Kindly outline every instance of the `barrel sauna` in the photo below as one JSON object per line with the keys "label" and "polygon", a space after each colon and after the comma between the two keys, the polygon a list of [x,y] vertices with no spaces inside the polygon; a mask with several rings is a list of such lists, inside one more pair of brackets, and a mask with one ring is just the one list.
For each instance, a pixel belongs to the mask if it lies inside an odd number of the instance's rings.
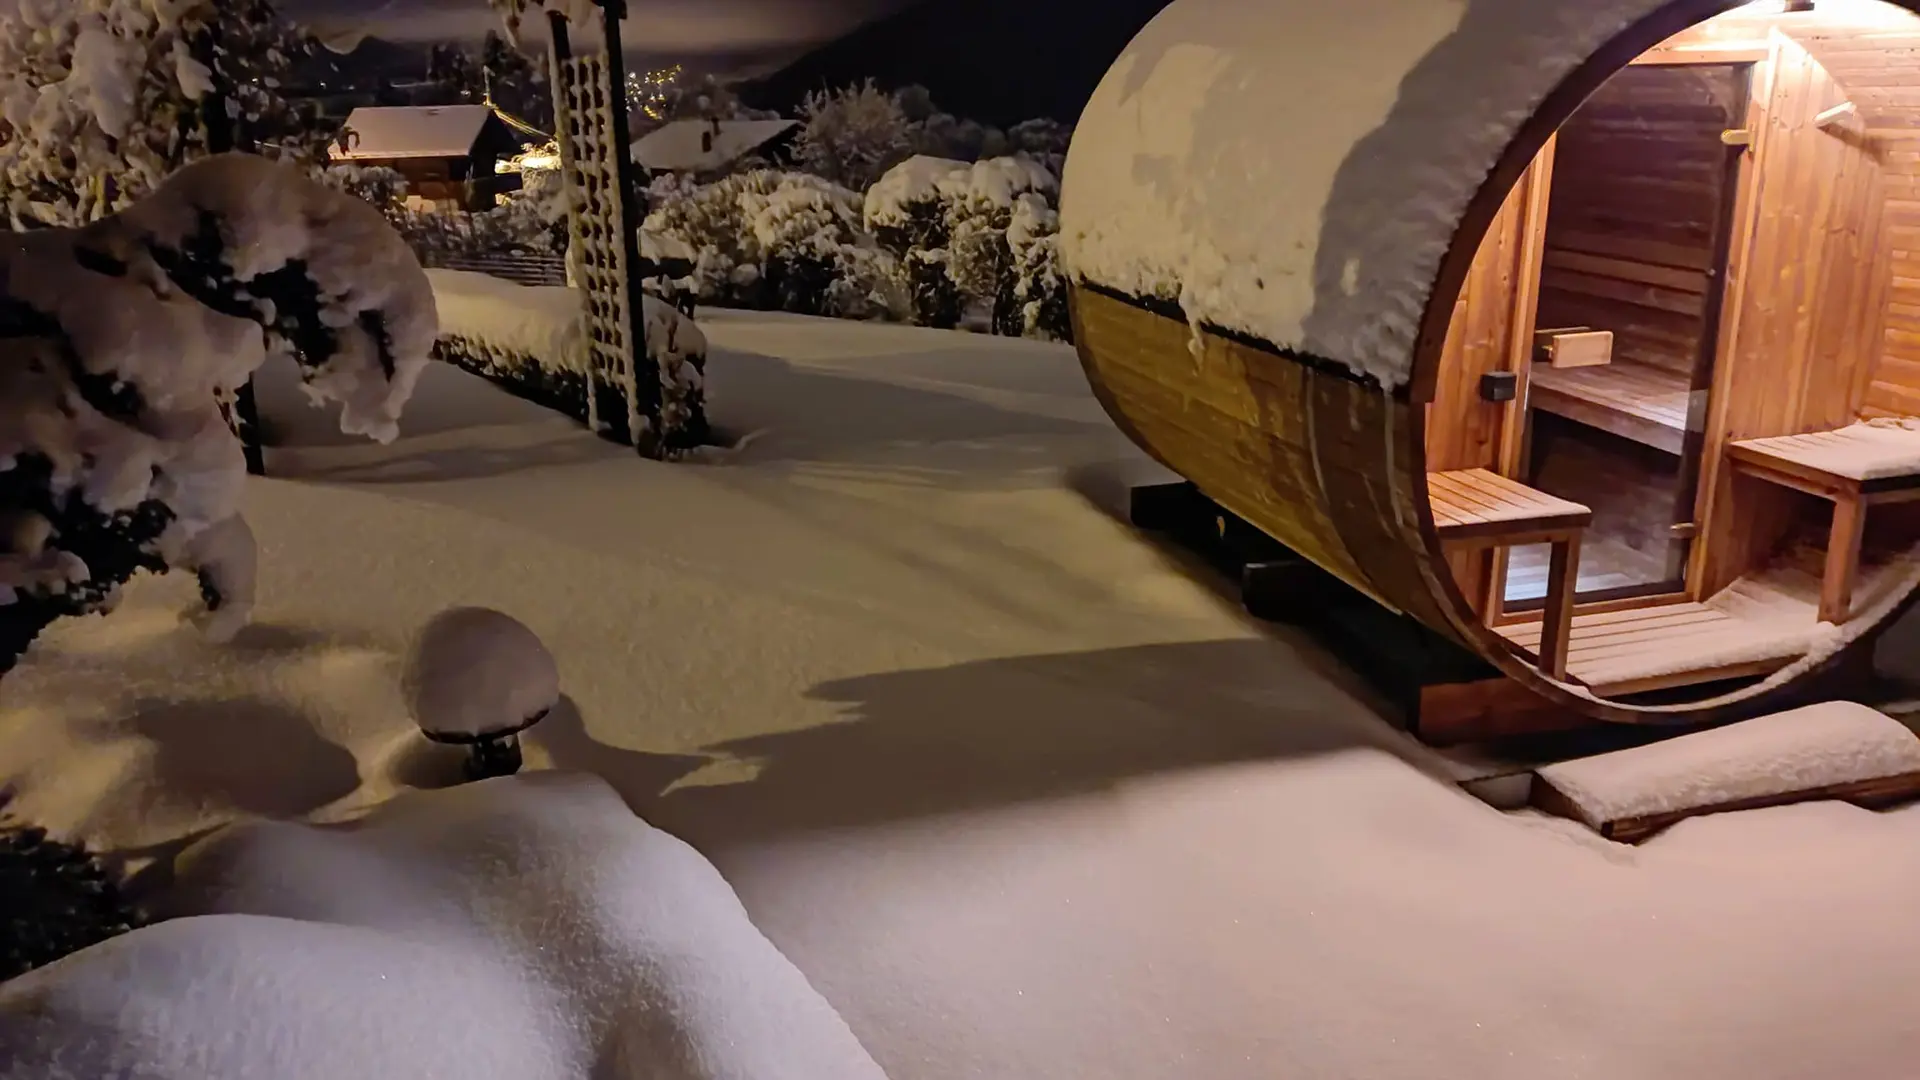
{"label": "barrel sauna", "polygon": [[1777,707],[1833,665],[1858,658],[1912,601],[1920,573],[1920,243],[1920,22],[1907,7],[1867,0],[1737,5],[1697,0],[1173,0],[1113,65],[1078,124],[1064,172],[1060,240],[1080,357],[1098,400],[1134,442],[1212,499],[1377,602],[1459,642],[1546,699],[1598,721],[1646,723],[1732,719]]}

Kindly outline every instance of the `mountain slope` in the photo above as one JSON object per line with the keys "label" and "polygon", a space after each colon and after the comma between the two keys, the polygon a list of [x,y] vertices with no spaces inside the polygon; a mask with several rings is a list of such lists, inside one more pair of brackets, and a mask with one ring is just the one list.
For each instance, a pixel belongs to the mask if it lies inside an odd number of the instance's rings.
{"label": "mountain slope", "polygon": [[1074,122],[1103,75],[1133,37],[1169,0],[1101,0],[1097,5],[1071,0],[923,0],[902,11],[867,25],[745,88],[745,97],[758,107],[792,111],[813,89],[853,84],[870,77],[887,89],[918,83],[927,87],[942,110],[1002,127],[1041,115]]}

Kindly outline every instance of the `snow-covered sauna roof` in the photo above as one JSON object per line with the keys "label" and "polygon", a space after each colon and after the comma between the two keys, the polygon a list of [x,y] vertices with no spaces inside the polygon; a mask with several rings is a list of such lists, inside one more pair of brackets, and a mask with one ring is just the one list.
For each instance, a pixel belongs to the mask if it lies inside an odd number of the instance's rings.
{"label": "snow-covered sauna roof", "polygon": [[760,149],[798,127],[795,120],[748,120],[728,121],[684,120],[666,124],[633,142],[632,153],[635,161],[651,171],[697,173],[722,168]]}
{"label": "snow-covered sauna roof", "polygon": [[425,107],[361,107],[350,112],[343,129],[353,134],[344,147],[336,143],[331,155],[336,160],[386,160],[420,158],[463,158],[472,154],[492,120],[497,123],[494,110],[485,104]]}
{"label": "snow-covered sauna roof", "polygon": [[1432,285],[1467,205],[1518,132],[1552,90],[1608,43],[1669,0],[1174,0],[1134,40],[1100,85],[1077,126],[1065,171],[1061,227],[1067,267],[1077,279],[1143,298],[1178,301],[1189,318],[1348,366],[1396,389],[1410,380],[1415,341]]}

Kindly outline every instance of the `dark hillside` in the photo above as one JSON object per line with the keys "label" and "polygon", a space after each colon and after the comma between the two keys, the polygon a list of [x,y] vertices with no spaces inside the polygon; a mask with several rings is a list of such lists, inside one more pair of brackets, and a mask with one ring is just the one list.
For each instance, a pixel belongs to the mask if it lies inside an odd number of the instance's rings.
{"label": "dark hillside", "polygon": [[926,85],[941,110],[1002,128],[1040,115],[1072,123],[1111,64],[1135,35],[1168,0],[923,0],[801,57],[786,68],[742,88],[751,105],[791,113],[810,90],[847,85],[869,78],[888,89],[914,84]]}

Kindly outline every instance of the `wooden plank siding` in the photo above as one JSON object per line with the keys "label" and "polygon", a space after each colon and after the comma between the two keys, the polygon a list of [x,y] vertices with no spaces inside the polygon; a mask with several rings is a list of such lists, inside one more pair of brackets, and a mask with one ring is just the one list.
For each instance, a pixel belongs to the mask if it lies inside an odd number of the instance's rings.
{"label": "wooden plank siding", "polygon": [[1726,13],[1664,43],[1660,53],[1753,48],[1777,31],[1812,57],[1858,109],[1859,123],[1841,136],[1857,150],[1855,181],[1869,188],[1877,182],[1882,190],[1862,192],[1864,211],[1843,227],[1847,248],[1864,252],[1857,267],[1865,278],[1853,295],[1862,318],[1836,329],[1830,325],[1838,310],[1829,307],[1828,324],[1815,332],[1817,340],[1851,354],[1850,402],[1844,416],[1920,416],[1920,21],[1886,5],[1820,5],[1810,12],[1782,15]]}
{"label": "wooden plank siding", "polygon": [[1786,539],[1802,509],[1791,494],[1756,483],[1723,467],[1720,450],[1732,440],[1819,430],[1846,424],[1859,411],[1879,352],[1880,316],[1874,300],[1879,274],[1875,256],[1883,190],[1878,159],[1868,141],[1814,126],[1816,116],[1849,100],[1848,90],[1797,40],[1775,30],[1767,80],[1756,89],[1758,138],[1753,148],[1751,213],[1741,225],[1746,248],[1739,282],[1733,284],[1712,399],[1697,515],[1703,541],[1695,546],[1690,593],[1710,596],[1766,561]]}

